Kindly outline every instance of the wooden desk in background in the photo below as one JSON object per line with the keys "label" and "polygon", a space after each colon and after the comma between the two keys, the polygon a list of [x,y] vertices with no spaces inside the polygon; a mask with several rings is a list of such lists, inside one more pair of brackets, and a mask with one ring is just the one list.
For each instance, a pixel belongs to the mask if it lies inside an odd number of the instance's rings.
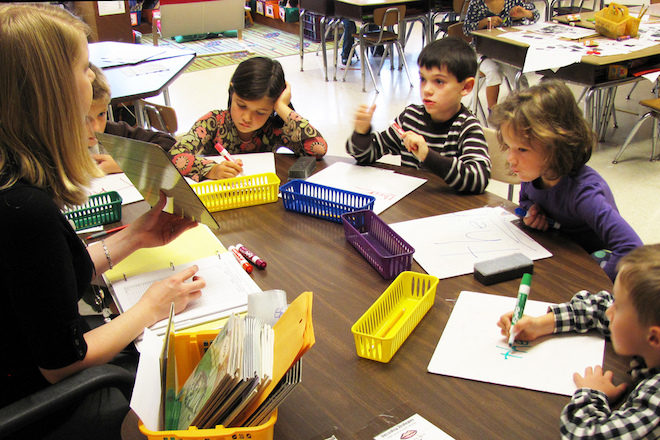
{"label": "wooden desk in background", "polygon": [[[111,89],[111,103],[133,102],[136,107],[136,117],[138,126],[143,127],[141,99],[156,96],[164,92],[165,104],[170,105],[167,87],[182,74],[185,70],[194,60],[196,56],[195,52],[177,50],[169,48],[163,48],[160,54],[136,64],[115,65],[103,68],[103,64],[91,56],[94,52],[90,51],[90,62],[102,67]],[[125,51],[130,54],[132,50],[142,50],[140,46],[135,44],[114,42],[90,43],[90,48],[96,44],[112,45],[112,51]],[[158,51],[157,46],[153,51]]]}
{"label": "wooden desk in background", "polygon": [[[358,358],[350,328],[389,285],[346,240],[342,225],[288,211],[279,202],[214,213],[221,229],[218,235],[224,246],[243,243],[268,262],[266,270],[253,270],[252,277],[262,289],[284,289],[290,301],[305,290],[314,292],[313,316],[316,344],[303,358],[303,380],[280,408],[274,439],[319,440],[335,435],[340,440],[371,438],[374,423],[389,414],[402,420],[417,412],[458,440],[481,439],[558,439],[560,410],[569,402],[569,397],[427,373],[426,368],[451,313],[454,301],[462,289],[516,297],[519,279],[484,287],[469,275],[440,280],[434,305],[388,364]],[[528,230],[528,234],[553,253],[553,257],[535,262],[531,299],[563,303],[579,290],[611,289],[611,282],[586,252],[557,233],[535,233]],[[515,206],[503,198],[487,193],[474,196],[458,195],[435,175],[405,167],[390,167],[400,172],[429,179],[426,183],[381,214],[383,221],[391,223],[486,206],[502,206],[511,209]],[[615,355],[608,342],[604,368],[615,371],[615,382],[627,381],[627,360]],[[283,184],[294,157],[276,154],[277,173]],[[124,206],[123,222],[129,222],[147,209],[145,202]],[[337,161],[355,162],[349,158],[328,157],[316,164],[319,170]],[[412,271],[424,272],[414,261]],[[500,332],[493,321],[493,332]]]}
{"label": "wooden desk in background", "polygon": [[[580,62],[559,68],[557,71],[545,70],[536,72],[548,78],[555,78],[581,85],[587,88],[585,95],[585,117],[591,122],[600,139],[604,136],[606,126],[614,104],[614,90],[620,85],[640,80],[641,78],[632,75],[631,70],[641,70],[645,67],[657,66],[660,62],[660,44],[648,48],[627,53],[609,56],[587,55],[583,56]],[[490,30],[479,30],[471,32],[477,53],[481,54],[519,69],[523,68],[529,45],[498,36],[506,31],[497,29]],[[622,79],[608,80],[608,73],[610,66],[624,64],[628,66],[628,76]],[[583,12],[582,16],[588,19],[588,14]],[[607,92],[604,96],[601,91]]]}

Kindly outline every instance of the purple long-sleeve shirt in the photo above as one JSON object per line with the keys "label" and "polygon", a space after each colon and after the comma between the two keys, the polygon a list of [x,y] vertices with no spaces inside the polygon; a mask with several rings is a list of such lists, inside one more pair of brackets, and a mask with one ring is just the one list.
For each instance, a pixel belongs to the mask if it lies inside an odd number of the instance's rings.
{"label": "purple long-sleeve shirt", "polygon": [[527,210],[534,204],[538,205],[541,211],[561,225],[560,230],[590,253],[600,249],[608,249],[613,253],[603,268],[612,281],[616,276],[616,266],[619,259],[635,248],[642,245],[641,239],[628,223],[622,218],[616,206],[612,192],[603,178],[593,169],[584,165],[575,176],[563,176],[558,184],[548,189],[539,189],[535,182],[523,182],[520,191],[520,206]]}

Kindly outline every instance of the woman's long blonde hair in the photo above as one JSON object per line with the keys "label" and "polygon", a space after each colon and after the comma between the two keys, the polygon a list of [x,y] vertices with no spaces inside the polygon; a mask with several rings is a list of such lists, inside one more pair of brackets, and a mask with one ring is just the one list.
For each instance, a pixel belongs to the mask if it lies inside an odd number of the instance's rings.
{"label": "woman's long blonde hair", "polygon": [[47,5],[12,4],[0,6],[0,52],[4,56],[0,67],[0,190],[8,188],[20,180],[48,191],[59,206],[81,204],[86,200],[85,186],[89,184],[90,178],[101,174],[89,154],[86,142],[87,131],[84,117],[90,109],[80,109],[73,66],[80,53],[81,39],[89,35],[89,27],[64,9]]}

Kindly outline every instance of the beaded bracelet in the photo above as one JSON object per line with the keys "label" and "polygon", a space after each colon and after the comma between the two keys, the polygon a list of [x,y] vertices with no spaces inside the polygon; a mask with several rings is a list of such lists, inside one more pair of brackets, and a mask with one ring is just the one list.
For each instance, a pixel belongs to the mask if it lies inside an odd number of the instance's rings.
{"label": "beaded bracelet", "polygon": [[107,261],[109,265],[109,269],[111,269],[113,268],[113,264],[109,250],[107,246],[106,245],[104,240],[101,240],[101,244],[102,244]]}

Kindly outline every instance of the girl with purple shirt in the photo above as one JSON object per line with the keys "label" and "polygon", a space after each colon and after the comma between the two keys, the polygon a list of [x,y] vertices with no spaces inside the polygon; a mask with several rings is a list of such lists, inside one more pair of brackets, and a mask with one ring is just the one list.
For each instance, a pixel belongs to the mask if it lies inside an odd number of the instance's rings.
{"label": "girl with purple shirt", "polygon": [[593,131],[582,115],[569,88],[560,81],[550,80],[513,94],[494,108],[490,120],[497,128],[502,148],[508,151],[507,160],[511,170],[519,176],[522,182],[520,192],[519,205],[528,212],[523,221],[526,226],[545,231],[554,224],[560,225],[560,230],[590,253],[607,249],[609,258],[600,264],[610,278],[614,280],[619,259],[635,248],[642,245],[641,239],[619,213],[609,186],[597,172],[586,165],[596,141]]}

